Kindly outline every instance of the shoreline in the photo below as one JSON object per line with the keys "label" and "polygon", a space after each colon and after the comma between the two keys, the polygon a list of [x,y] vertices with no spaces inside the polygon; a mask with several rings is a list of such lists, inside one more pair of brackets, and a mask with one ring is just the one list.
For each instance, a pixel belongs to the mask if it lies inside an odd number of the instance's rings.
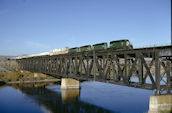
{"label": "shoreline", "polygon": [[59,79],[44,79],[46,80],[41,80],[27,81],[16,81],[6,82],[6,84],[22,84],[25,83],[23,84],[34,83],[41,83],[54,82],[59,82],[61,80]]}

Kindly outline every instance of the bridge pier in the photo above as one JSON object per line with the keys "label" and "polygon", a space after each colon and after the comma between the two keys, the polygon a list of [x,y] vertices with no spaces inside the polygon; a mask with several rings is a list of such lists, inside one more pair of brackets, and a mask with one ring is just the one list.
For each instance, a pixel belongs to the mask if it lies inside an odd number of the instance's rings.
{"label": "bridge pier", "polygon": [[80,87],[80,82],[77,80],[70,78],[62,78],[61,81],[61,89],[79,89]]}
{"label": "bridge pier", "polygon": [[148,113],[171,113],[172,111],[172,95],[160,95],[158,96],[150,96],[149,109]]}

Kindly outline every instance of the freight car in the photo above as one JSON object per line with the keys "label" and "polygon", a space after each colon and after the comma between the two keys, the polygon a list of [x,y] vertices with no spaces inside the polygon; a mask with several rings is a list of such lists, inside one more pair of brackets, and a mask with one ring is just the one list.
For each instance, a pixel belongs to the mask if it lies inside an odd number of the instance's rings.
{"label": "freight car", "polygon": [[69,47],[63,47],[65,48],[60,48],[54,49],[49,51],[49,54],[50,56],[55,55],[63,54],[67,54],[69,50]]}

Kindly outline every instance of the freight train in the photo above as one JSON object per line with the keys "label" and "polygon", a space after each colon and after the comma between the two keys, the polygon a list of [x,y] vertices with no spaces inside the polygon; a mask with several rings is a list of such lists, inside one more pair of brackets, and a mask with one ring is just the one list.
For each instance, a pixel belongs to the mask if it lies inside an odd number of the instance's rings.
{"label": "freight train", "polygon": [[47,56],[57,55],[64,54],[72,53],[85,52],[96,51],[100,51],[108,49],[114,50],[118,50],[133,49],[133,47],[129,40],[125,39],[126,40],[121,40],[111,41],[110,44],[109,48],[108,45],[106,42],[92,45],[93,46],[89,45],[79,47],[69,48],[69,47],[54,49],[47,52],[37,54],[27,55],[19,56],[12,59],[17,59],[28,58],[32,57]]}
{"label": "freight train", "polygon": [[132,49],[133,49],[133,47],[129,40],[119,40],[115,41],[111,41],[110,43],[110,47],[108,47],[108,44],[106,42],[97,44],[92,45],[94,46],[88,45],[80,47],[76,47],[72,48],[69,49],[69,53],[85,52],[88,51],[86,52],[91,51],[98,51],[108,49],[117,50]]}

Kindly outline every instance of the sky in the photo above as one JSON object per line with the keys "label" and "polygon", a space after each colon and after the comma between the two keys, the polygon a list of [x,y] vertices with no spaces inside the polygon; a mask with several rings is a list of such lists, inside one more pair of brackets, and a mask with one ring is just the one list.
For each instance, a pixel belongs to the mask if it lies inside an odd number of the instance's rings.
{"label": "sky", "polygon": [[17,55],[38,53],[47,51],[53,49],[58,48],[62,48],[67,46],[71,48],[74,47],[79,47],[85,45],[92,45],[97,43],[108,42],[116,40],[125,39],[129,39],[134,47],[142,47],[146,46],[170,44],[171,40],[171,11],[170,0],[0,0],[0,55],[11,55],[15,56]]}

